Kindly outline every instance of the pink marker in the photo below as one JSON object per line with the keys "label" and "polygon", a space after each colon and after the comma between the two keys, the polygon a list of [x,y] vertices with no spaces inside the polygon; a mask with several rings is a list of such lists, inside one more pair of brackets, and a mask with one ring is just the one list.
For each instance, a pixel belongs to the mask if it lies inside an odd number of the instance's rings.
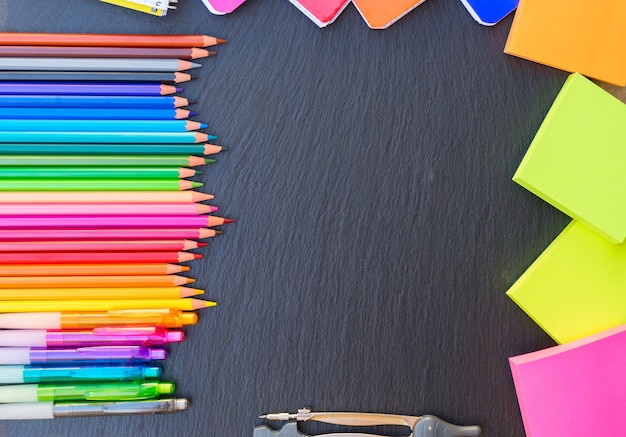
{"label": "pink marker", "polygon": [[115,345],[120,346],[141,346],[164,345],[174,342],[180,342],[184,340],[184,332],[179,330],[171,330],[161,327],[103,327],[90,330],[70,331],[44,330],[6,330],[0,331],[0,346],[5,347],[75,347]]}

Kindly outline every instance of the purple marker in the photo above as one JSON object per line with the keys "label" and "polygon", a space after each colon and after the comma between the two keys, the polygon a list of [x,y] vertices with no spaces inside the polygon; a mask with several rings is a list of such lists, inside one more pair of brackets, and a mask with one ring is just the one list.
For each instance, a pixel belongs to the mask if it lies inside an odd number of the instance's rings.
{"label": "purple marker", "polygon": [[155,360],[164,360],[168,356],[164,349],[154,349],[144,346],[101,346],[99,347],[67,348],[59,349],[16,347],[8,347],[0,349],[0,365],[18,365],[72,363],[108,364],[125,363],[143,363]]}
{"label": "purple marker", "polygon": [[174,342],[180,342],[184,340],[184,333],[180,330],[169,330],[163,327],[114,327],[95,328],[90,330],[67,331],[51,330],[6,330],[0,331],[0,346],[19,347],[72,347],[118,345],[138,345],[143,346],[164,345]]}

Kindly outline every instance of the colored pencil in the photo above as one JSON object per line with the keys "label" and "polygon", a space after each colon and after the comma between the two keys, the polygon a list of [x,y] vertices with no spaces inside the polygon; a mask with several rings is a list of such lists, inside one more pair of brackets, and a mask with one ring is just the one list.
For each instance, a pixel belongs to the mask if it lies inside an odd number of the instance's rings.
{"label": "colored pencil", "polygon": [[100,155],[109,153],[120,155],[126,154],[139,155],[201,155],[214,154],[224,150],[221,146],[217,146],[212,144],[146,144],[136,143],[132,144],[124,143],[115,143],[107,144],[104,148],[102,144],[94,143],[83,143],[72,144],[12,143],[6,144],[0,143],[0,153],[15,154],[66,154],[73,155],[80,154],[84,155],[93,154]]}
{"label": "colored pencil", "polygon": [[105,180],[79,179],[31,180],[9,179],[0,179],[0,191],[108,191],[112,190],[117,191],[173,191],[190,189],[201,187],[202,183],[189,181],[184,179],[174,180],[131,180],[111,179]]}
{"label": "colored pencil", "polygon": [[186,48],[195,47],[208,47],[226,42],[225,40],[205,35],[158,35],[136,34],[89,34],[55,33],[18,33],[5,32],[0,34],[0,45],[54,46],[107,47],[182,47]]}
{"label": "colored pencil", "polygon": [[91,132],[95,131],[104,132],[149,132],[153,133],[160,132],[186,132],[208,127],[204,123],[188,120],[112,120],[108,119],[98,120],[73,120],[41,119],[35,120],[13,119],[8,119],[0,119],[0,131],[26,131],[35,130],[39,132],[57,132],[61,131],[84,132]]}
{"label": "colored pencil", "polygon": [[207,50],[195,47],[187,48],[177,48],[159,47],[155,48],[145,47],[83,47],[61,46],[34,46],[12,45],[0,46],[0,56],[21,57],[61,57],[84,58],[90,57],[101,58],[157,58],[180,59],[193,59],[204,58],[216,54]]}
{"label": "colored pencil", "polygon": [[85,192],[51,191],[49,192],[0,192],[0,204],[35,203],[153,203],[192,203],[214,199],[214,195],[191,191],[111,191]]}
{"label": "colored pencil", "polygon": [[33,120],[41,119],[82,120],[96,119],[102,120],[106,119],[115,120],[179,120],[198,115],[191,111],[184,109],[162,108],[132,108],[128,109],[118,108],[76,108],[36,107],[30,108],[26,107],[0,108],[0,118],[26,119]]}
{"label": "colored pencil", "polygon": [[[85,132],[81,131],[72,131],[52,132],[32,130],[28,131],[0,131],[0,142],[5,143],[69,143],[73,144],[86,143],[140,143],[169,144],[176,143],[187,144],[201,143],[218,138],[201,132],[152,132],[120,131],[106,132],[89,131]],[[17,145],[12,145],[13,153],[21,153]],[[26,148],[30,145],[26,144],[22,147]],[[6,148],[8,144],[2,144]]]}
{"label": "colored pencil", "polygon": [[[5,166],[19,166],[23,165],[42,166],[127,166],[131,167],[144,166],[163,166],[194,167],[215,162],[215,160],[202,157],[185,155],[99,155],[0,155],[0,165]],[[219,146],[213,146],[218,150],[214,153],[219,153]],[[146,150],[148,147],[142,146],[140,150]],[[204,145],[206,149],[210,145]],[[111,146],[107,144],[107,149]]]}
{"label": "colored pencil", "polygon": [[0,264],[60,264],[69,263],[73,264],[114,263],[175,263],[191,261],[195,259],[200,259],[203,255],[186,252],[74,252],[57,252],[23,253],[0,253]]}
{"label": "colored pencil", "polygon": [[128,276],[169,275],[189,271],[189,267],[176,264],[160,263],[146,263],[106,264],[37,264],[15,265],[6,265],[0,264],[0,277],[58,276],[102,276],[109,275],[114,276],[123,275]]}
{"label": "colored pencil", "polygon": [[165,299],[182,298],[196,296],[205,293],[202,290],[184,287],[105,287],[100,288],[92,287],[72,287],[68,288],[0,288],[0,301],[41,300],[66,300],[79,299],[83,300],[112,299]]}
{"label": "colored pencil", "polygon": [[[59,71],[55,72],[41,71],[0,71],[0,81],[39,82],[72,82],[78,85],[83,82],[103,82],[140,83],[145,82],[165,84],[176,84],[191,81],[192,77],[189,73],[175,72],[94,72],[90,71],[86,72],[77,72]],[[65,92],[60,94],[77,94],[79,93]],[[4,94],[19,94],[16,92],[7,92]],[[162,92],[161,95],[172,94],[173,92],[168,93]]]}
{"label": "colored pencil", "polygon": [[174,179],[192,177],[201,174],[198,170],[181,167],[104,167],[106,166],[82,167],[73,166],[67,167],[62,167],[14,166],[0,167],[0,179],[70,179],[75,178],[92,179]]}
{"label": "colored pencil", "polygon": [[124,276],[86,276],[33,276],[29,277],[9,276],[0,276],[0,288],[72,288],[76,287],[83,288],[141,287],[172,287],[186,285],[196,281],[191,278],[176,275]]}
{"label": "colored pencil", "polygon": [[232,223],[233,220],[220,217],[203,215],[194,216],[132,216],[66,217],[29,216],[25,217],[0,217],[0,229],[90,229],[137,228],[190,228],[194,227],[201,228],[217,226]]}
{"label": "colored pencil", "polygon": [[21,252],[105,252],[115,251],[117,252],[154,251],[166,252],[173,251],[185,251],[195,249],[206,246],[206,243],[201,243],[191,240],[108,240],[98,241],[81,240],[77,241],[40,241],[14,242],[0,241],[0,253]]}
{"label": "colored pencil", "polygon": [[157,276],[152,276],[44,276],[22,277],[0,277],[0,288],[18,289],[43,288],[105,288],[160,287],[177,287],[190,284],[195,282],[195,279],[176,275],[165,275]]}
{"label": "colored pencil", "polygon": [[108,119],[100,120],[69,120],[47,119],[30,120],[18,119],[0,119],[0,131],[11,132],[17,131],[21,132],[34,130],[42,132],[57,132],[61,131],[84,132],[91,132],[95,131],[104,132],[169,132],[183,132],[192,131],[207,127],[207,125],[196,121],[186,120],[112,120]]}
{"label": "colored pencil", "polygon": [[99,83],[53,82],[0,82],[0,95],[52,95],[56,96],[69,95],[102,96],[164,96],[182,91],[183,90],[172,85],[149,83]]}
{"label": "colored pencil", "polygon": [[130,228],[128,229],[31,229],[27,230],[5,229],[0,229],[0,241],[8,242],[31,241],[70,241],[89,240],[93,241],[106,240],[146,240],[169,239],[204,239],[213,237],[222,234],[222,231],[210,228],[140,228],[138,229]]}
{"label": "colored pencil", "polygon": [[164,308],[177,309],[185,311],[190,311],[215,306],[215,302],[192,298],[181,298],[179,299],[134,299],[88,300],[39,300],[7,301],[0,302],[0,312],[52,312],[75,311],[104,311],[138,309],[159,309]]}
{"label": "colored pencil", "polygon": [[33,95],[0,95],[0,107],[74,107],[81,108],[86,107],[109,108],[177,108],[189,105],[190,101],[186,98],[178,96],[87,96],[83,95],[71,96]]}
{"label": "colored pencil", "polygon": [[36,57],[29,58],[23,57],[0,57],[0,70],[37,71],[133,71],[156,72],[171,72],[182,71],[199,67],[202,65],[186,60],[150,58],[137,59],[131,58],[70,58]]}
{"label": "colored pencil", "polygon": [[3,204],[0,208],[0,217],[21,216],[106,216],[133,215],[143,215],[148,216],[152,215],[163,216],[173,215],[175,216],[207,214],[218,211],[217,207],[203,204],[185,203],[187,204],[177,203],[173,204],[163,203],[150,203],[128,204],[124,203],[116,204],[111,203],[107,204],[100,203],[94,204],[82,204],[62,203],[60,204]]}

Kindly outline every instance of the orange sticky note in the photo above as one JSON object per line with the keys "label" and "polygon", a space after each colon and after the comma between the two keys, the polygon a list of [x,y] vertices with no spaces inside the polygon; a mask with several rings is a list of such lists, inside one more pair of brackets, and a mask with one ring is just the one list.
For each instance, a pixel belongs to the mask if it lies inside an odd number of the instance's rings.
{"label": "orange sticky note", "polygon": [[383,1],[377,0],[353,0],[354,4],[370,28],[377,29],[383,29],[388,27],[426,0],[387,0]]}
{"label": "orange sticky note", "polygon": [[620,86],[626,85],[626,0],[520,0],[505,47],[505,53],[516,56],[570,72],[577,72],[590,77]]}

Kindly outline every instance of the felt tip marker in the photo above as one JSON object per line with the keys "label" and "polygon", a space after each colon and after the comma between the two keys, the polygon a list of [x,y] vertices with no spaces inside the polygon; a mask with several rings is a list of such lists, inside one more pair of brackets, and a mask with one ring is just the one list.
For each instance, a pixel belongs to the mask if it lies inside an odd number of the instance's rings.
{"label": "felt tip marker", "polygon": [[66,384],[31,384],[9,385],[0,387],[0,403],[14,403],[85,400],[90,401],[116,401],[154,399],[162,395],[170,395],[174,393],[175,387],[174,383],[154,381],[147,382],[141,381],[123,382],[80,383]]}
{"label": "felt tip marker", "polygon": [[106,364],[129,363],[145,363],[154,360],[163,360],[167,359],[167,353],[164,349],[141,346],[98,346],[94,347],[66,348],[57,348],[53,349],[43,348],[15,347],[4,347],[0,356],[0,365],[27,365],[50,364]]}
{"label": "felt tip marker", "polygon": [[52,312],[30,313],[12,313],[0,314],[0,329],[53,329],[74,330],[113,326],[160,326],[168,328],[180,328],[186,325],[193,325],[197,323],[198,317],[195,312],[184,312],[180,310],[167,308],[157,309],[135,309],[94,312]]}
{"label": "felt tip marker", "polygon": [[8,330],[0,331],[0,346],[17,347],[75,347],[109,345],[136,345],[141,346],[164,345],[175,342],[181,342],[185,339],[183,331],[177,330],[171,330],[161,327],[119,327],[113,326],[80,331],[28,330]]}
{"label": "felt tip marker", "polygon": [[164,399],[114,402],[94,402],[90,401],[80,402],[51,402],[13,403],[0,405],[0,420],[55,419],[53,418],[124,415],[172,413],[188,409],[188,400],[183,398]]}
{"label": "felt tip marker", "polygon": [[159,378],[163,370],[157,366],[133,365],[67,365],[44,366],[22,365],[8,365],[0,366],[0,384],[48,383],[73,382],[114,381],[125,381],[142,380]]}

